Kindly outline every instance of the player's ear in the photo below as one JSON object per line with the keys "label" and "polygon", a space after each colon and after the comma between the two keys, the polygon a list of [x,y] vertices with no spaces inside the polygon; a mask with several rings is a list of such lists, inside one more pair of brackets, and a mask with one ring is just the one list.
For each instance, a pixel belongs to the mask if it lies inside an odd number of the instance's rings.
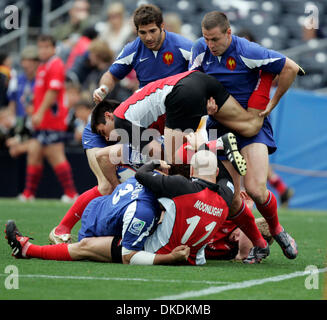
{"label": "player's ear", "polygon": [[217,166],[216,172],[216,176],[218,176],[219,172],[219,168]]}
{"label": "player's ear", "polygon": [[113,120],[114,119],[113,114],[112,112],[106,111],[104,114],[106,119],[107,117],[109,120]]}

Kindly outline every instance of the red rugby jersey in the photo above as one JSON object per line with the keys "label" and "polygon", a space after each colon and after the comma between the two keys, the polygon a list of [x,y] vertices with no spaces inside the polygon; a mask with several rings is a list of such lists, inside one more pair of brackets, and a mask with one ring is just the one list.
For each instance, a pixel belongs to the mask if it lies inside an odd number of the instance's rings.
{"label": "red rugby jersey", "polygon": [[43,119],[40,124],[36,129],[39,130],[48,130],[65,131],[67,128],[67,120],[68,110],[65,101],[65,86],[64,88],[65,74],[64,65],[62,61],[59,57],[53,56],[47,61],[39,66],[37,70],[35,83],[34,96],[34,109],[33,113],[37,112],[41,105],[47,90],[56,90],[58,93],[56,103],[45,112]]}

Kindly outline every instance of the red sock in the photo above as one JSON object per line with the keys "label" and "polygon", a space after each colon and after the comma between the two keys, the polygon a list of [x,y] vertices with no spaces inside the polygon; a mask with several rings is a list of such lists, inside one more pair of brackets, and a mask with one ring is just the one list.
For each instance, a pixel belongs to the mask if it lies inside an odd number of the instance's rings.
{"label": "red sock", "polygon": [[273,177],[268,180],[269,184],[277,191],[279,195],[281,195],[286,191],[287,187],[286,185],[278,175],[274,175]]}
{"label": "red sock", "polygon": [[56,234],[62,234],[71,233],[71,230],[74,226],[81,218],[84,210],[89,202],[95,198],[96,198],[103,195],[99,192],[99,191],[97,186],[93,188],[84,192],[84,193],[79,196],[75,202],[68,211],[56,229]]}
{"label": "red sock", "polygon": [[77,194],[74,183],[73,178],[72,172],[70,164],[66,159],[65,161],[55,166],[54,169],[56,175],[63,189],[65,194],[70,197],[73,197]]}
{"label": "red sock", "polygon": [[247,206],[244,200],[243,200],[240,208],[238,212],[235,217],[236,218],[232,218],[233,222],[243,231],[246,236],[250,239],[254,246],[257,246],[262,248],[266,247],[267,243],[264,239],[257,227],[256,223],[255,222],[255,218],[253,215],[251,211]]}
{"label": "red sock", "polygon": [[269,193],[266,202],[261,205],[260,205],[256,203],[256,206],[259,211],[268,223],[270,231],[273,236],[281,232],[283,229],[279,222],[278,217],[277,206],[277,202],[276,198],[274,194],[268,190]]}
{"label": "red sock", "polygon": [[46,260],[70,261],[72,261],[72,259],[70,256],[68,249],[68,244],[64,243],[60,243],[62,244],[40,246],[38,245],[30,244],[25,253],[27,257],[34,258],[38,258]]}
{"label": "red sock", "polygon": [[27,197],[31,196],[35,196],[42,174],[43,170],[43,165],[28,165],[26,169],[26,185],[23,194]]}

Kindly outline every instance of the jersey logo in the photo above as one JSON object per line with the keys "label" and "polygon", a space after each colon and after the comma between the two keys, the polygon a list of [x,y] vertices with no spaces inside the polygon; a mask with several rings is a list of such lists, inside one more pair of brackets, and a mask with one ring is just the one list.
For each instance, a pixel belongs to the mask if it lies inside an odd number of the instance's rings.
{"label": "jersey logo", "polygon": [[147,57],[145,58],[140,58],[139,61],[142,62],[150,58]]}
{"label": "jersey logo", "polygon": [[226,64],[226,66],[229,70],[234,71],[236,67],[236,62],[234,58],[232,57],[228,57]]}
{"label": "jersey logo", "polygon": [[163,62],[169,66],[173,63],[174,59],[173,53],[172,53],[168,51],[169,52],[165,52],[163,55]]}
{"label": "jersey logo", "polygon": [[131,233],[138,236],[141,232],[146,223],[143,221],[135,217],[134,217],[132,221],[128,230]]}

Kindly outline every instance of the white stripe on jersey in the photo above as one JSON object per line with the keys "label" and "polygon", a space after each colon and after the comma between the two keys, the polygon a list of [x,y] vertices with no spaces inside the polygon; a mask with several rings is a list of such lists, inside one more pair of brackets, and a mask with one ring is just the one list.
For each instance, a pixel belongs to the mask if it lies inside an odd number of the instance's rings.
{"label": "white stripe on jersey", "polygon": [[160,198],[159,200],[163,205],[166,210],[165,215],[163,221],[157,228],[153,234],[145,241],[144,250],[148,252],[156,253],[159,249],[163,247],[168,243],[174,227],[176,215],[176,207],[174,201],[170,199],[166,198]]}
{"label": "white stripe on jersey", "polygon": [[133,218],[136,211],[137,206],[137,202],[136,200],[129,204],[123,216],[123,223],[122,238],[124,238],[125,233],[129,224],[130,223],[132,218]]}
{"label": "white stripe on jersey", "polygon": [[281,59],[280,57],[276,58],[260,59],[252,59],[246,58],[240,55],[240,57],[248,68],[252,69],[254,68],[258,68],[264,65],[266,65],[270,63],[274,62]]}
{"label": "white stripe on jersey", "polygon": [[182,55],[185,60],[189,61],[191,57],[191,52],[181,48],[179,48],[180,51]]}
{"label": "white stripe on jersey", "polygon": [[205,52],[204,52],[200,54],[193,60],[192,66],[188,69],[191,70],[195,69],[197,68],[202,65],[202,63],[204,58]]}
{"label": "white stripe on jersey", "polygon": [[202,265],[206,264],[205,253],[205,248],[207,244],[206,244],[197,252],[196,257],[196,265]]}
{"label": "white stripe on jersey", "polygon": [[135,52],[133,52],[133,53],[127,56],[115,61],[113,64],[122,64],[131,65],[135,54],[137,53]]}
{"label": "white stripe on jersey", "polygon": [[125,113],[125,119],[126,119],[135,125],[147,128],[156,121],[157,121],[160,116],[166,113],[165,100],[167,96],[172,90],[175,87],[166,85],[162,89],[158,89],[154,92],[133,104],[129,106]]}

